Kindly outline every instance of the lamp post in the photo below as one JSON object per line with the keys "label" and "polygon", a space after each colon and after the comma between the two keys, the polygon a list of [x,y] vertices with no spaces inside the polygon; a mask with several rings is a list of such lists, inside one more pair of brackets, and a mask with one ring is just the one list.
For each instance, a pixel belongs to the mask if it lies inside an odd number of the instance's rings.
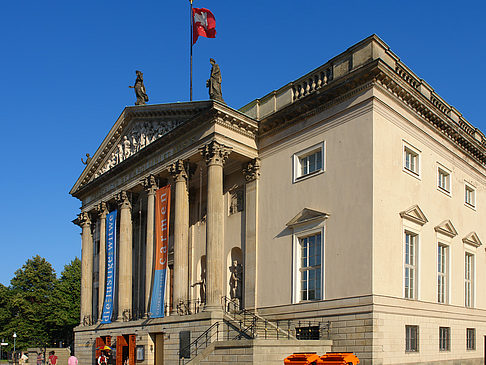
{"label": "lamp post", "polygon": [[16,362],[16,341],[17,335],[15,331],[13,335],[14,341],[14,351],[13,355],[14,359],[13,358],[14,365]]}

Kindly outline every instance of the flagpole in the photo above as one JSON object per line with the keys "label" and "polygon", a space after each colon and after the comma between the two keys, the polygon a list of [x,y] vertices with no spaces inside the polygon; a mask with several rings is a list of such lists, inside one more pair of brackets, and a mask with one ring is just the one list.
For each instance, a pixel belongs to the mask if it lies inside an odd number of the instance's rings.
{"label": "flagpole", "polygon": [[193,72],[193,65],[192,67],[193,59],[193,12],[193,8],[192,3],[193,5],[193,0],[190,0],[190,101],[194,100],[193,99],[193,88],[192,84]]}

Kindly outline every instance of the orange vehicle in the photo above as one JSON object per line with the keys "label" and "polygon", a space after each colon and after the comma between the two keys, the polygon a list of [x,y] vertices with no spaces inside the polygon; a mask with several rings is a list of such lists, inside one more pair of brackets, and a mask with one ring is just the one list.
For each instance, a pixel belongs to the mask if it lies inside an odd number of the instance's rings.
{"label": "orange vehicle", "polygon": [[320,357],[315,353],[295,353],[291,355],[284,359],[284,364],[287,365],[302,365],[306,364],[313,365],[319,365],[323,364],[323,363]]}
{"label": "orange vehicle", "polygon": [[359,364],[359,360],[357,356],[352,353],[336,352],[328,352],[320,357],[321,362],[317,364],[332,365],[355,365]]}

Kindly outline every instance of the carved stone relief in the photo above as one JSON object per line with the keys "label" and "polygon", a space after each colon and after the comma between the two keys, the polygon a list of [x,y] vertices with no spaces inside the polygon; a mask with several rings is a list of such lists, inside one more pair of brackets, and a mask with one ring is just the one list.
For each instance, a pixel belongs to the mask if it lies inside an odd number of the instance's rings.
{"label": "carved stone relief", "polygon": [[131,130],[121,138],[121,142],[117,144],[115,149],[103,167],[95,174],[95,178],[108,171],[115,166],[144,148],[148,145],[183,123],[183,121],[146,121],[135,124]]}

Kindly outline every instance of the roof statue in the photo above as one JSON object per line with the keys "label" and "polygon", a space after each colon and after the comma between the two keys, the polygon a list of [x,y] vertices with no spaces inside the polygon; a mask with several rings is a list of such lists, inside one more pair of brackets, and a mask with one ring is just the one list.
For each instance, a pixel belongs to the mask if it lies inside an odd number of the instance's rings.
{"label": "roof statue", "polygon": [[83,160],[83,158],[81,158],[81,162],[85,165],[89,165],[88,164],[91,160],[92,158],[89,153],[86,153],[86,161]]}
{"label": "roof statue", "polygon": [[210,79],[207,80],[206,85],[209,89],[209,95],[210,99],[216,100],[225,103],[222,96],[222,92],[221,88],[222,78],[220,68],[213,58],[210,58],[210,62],[212,66],[210,75]]}
{"label": "roof statue", "polygon": [[143,81],[143,74],[142,72],[137,70],[136,73],[137,77],[134,86],[129,86],[129,88],[134,88],[137,100],[136,99],[135,105],[145,105],[145,104],[149,99],[146,93],[146,90]]}

